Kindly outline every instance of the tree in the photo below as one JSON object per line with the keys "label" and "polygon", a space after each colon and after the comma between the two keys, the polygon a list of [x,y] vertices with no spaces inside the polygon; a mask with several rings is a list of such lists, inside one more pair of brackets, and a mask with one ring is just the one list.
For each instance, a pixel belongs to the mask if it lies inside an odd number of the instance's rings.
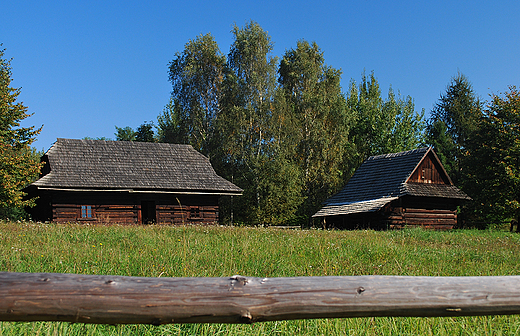
{"label": "tree", "polygon": [[373,72],[369,76],[369,80],[364,72],[362,76],[362,81],[357,90],[355,81],[351,81],[350,95],[348,99],[348,106],[354,114],[356,118],[352,132],[352,137],[355,144],[358,158],[356,161],[358,167],[366,158],[372,155],[385,154],[384,150],[380,145],[382,136],[384,138],[385,129],[389,128],[382,112],[383,100],[381,97],[381,90]]}
{"label": "tree", "polygon": [[219,148],[219,159],[218,170],[225,176],[233,179],[236,184],[244,189],[244,194],[234,203],[239,210],[245,217],[241,219],[248,222],[263,223],[267,222],[266,211],[267,198],[271,197],[273,188],[264,187],[268,183],[269,175],[265,172],[274,159],[272,129],[271,127],[274,97],[276,86],[276,72],[277,58],[269,56],[273,49],[273,44],[268,34],[255,22],[251,21],[242,28],[235,25],[232,31],[235,38],[229,53],[227,66],[228,70],[224,83],[224,94],[222,102],[222,114],[218,120]]}
{"label": "tree", "polygon": [[293,135],[286,138],[286,146],[294,146],[292,159],[300,169],[302,181],[302,197],[305,201],[301,210],[302,214],[308,218],[314,213],[324,200],[339,188],[342,184],[343,166],[345,150],[348,145],[348,136],[350,119],[346,109],[346,103],[340,87],[341,71],[328,66],[324,62],[323,53],[316,44],[302,40],[297,43],[296,49],[287,50],[281,61],[279,71],[279,81],[285,96],[285,109],[279,107],[276,111],[283,112],[284,129],[293,131]]}
{"label": "tree", "polygon": [[28,200],[24,199],[25,193],[22,192],[22,188],[32,182],[38,174],[40,169],[40,163],[30,146],[41,130],[41,127],[37,129],[34,127],[20,127],[20,122],[30,116],[27,111],[29,109],[17,100],[20,93],[20,88],[11,88],[12,75],[10,61],[3,59],[5,49],[0,51],[0,215],[4,217],[8,216],[16,210],[28,206],[34,206],[34,200]]}
{"label": "tree", "polygon": [[503,96],[497,95],[492,95],[492,99],[486,108],[475,132],[465,143],[468,154],[463,157],[463,166],[468,177],[465,181],[464,188],[474,199],[474,210],[476,215],[482,219],[486,219],[488,223],[506,219],[516,218],[520,222],[520,92],[512,85]]}
{"label": "tree", "polygon": [[157,120],[158,138],[158,142],[171,143],[188,143],[181,129],[180,121],[180,117],[179,106],[175,104],[175,103],[172,97],[169,102],[164,108],[162,114],[158,116]]}
{"label": "tree", "polygon": [[135,141],[136,135],[136,133],[131,127],[127,126],[123,128],[122,128],[115,126],[116,130],[115,137],[116,135],[116,141]]}
{"label": "tree", "polygon": [[139,126],[135,131],[129,126],[122,128],[116,126],[116,131],[115,135],[116,137],[116,141],[125,141],[148,142],[156,142],[155,134],[153,128],[154,126],[152,122],[145,122]]}
{"label": "tree", "polygon": [[[207,156],[211,153],[211,145],[215,132],[215,123],[220,113],[222,89],[226,61],[225,57],[221,52],[216,42],[211,34],[199,35],[195,40],[191,40],[186,44],[183,53],[177,53],[169,65],[169,79],[172,84],[172,104],[175,108],[179,131],[187,142]],[[167,127],[167,123],[161,125]]]}
{"label": "tree", "polygon": [[153,128],[154,127],[152,122],[145,122],[138,127],[135,133],[135,141],[138,142],[155,142],[155,134]]}
{"label": "tree", "polygon": [[373,72],[368,77],[363,73],[362,80],[358,89],[352,80],[347,103],[348,107],[356,118],[352,132],[352,138],[355,145],[357,160],[355,160],[356,168],[366,159],[370,156],[410,150],[419,147],[424,141],[424,111],[416,113],[413,100],[409,95],[403,99],[400,95],[396,96],[392,88],[389,89],[388,97],[385,101],[381,96],[381,90]]}
{"label": "tree", "polygon": [[463,157],[467,143],[472,135],[477,130],[479,120],[482,115],[482,107],[480,101],[474,92],[471,84],[467,78],[459,72],[451,81],[446,90],[446,93],[442,95],[432,111],[426,132],[426,142],[434,147],[448,173],[456,185],[463,178],[462,174],[461,159]]}
{"label": "tree", "polygon": [[424,113],[424,109],[420,112],[415,111],[415,106],[413,100],[410,96],[402,97],[399,95],[396,97],[392,88],[390,86],[388,97],[383,106],[383,115],[387,117],[389,121],[386,131],[386,139],[383,138],[381,147],[386,153],[399,152],[416,148],[420,146],[424,143],[424,134],[425,128]]}

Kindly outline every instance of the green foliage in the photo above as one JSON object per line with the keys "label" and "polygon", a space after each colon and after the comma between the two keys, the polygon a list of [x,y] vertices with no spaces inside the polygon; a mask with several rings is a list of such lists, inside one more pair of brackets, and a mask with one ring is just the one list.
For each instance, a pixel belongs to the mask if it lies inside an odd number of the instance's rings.
{"label": "green foliage", "polygon": [[[215,133],[215,123],[220,113],[221,106],[222,84],[224,77],[226,58],[221,52],[212,35],[208,33],[188,42],[182,53],[176,53],[175,58],[169,63],[169,79],[172,84],[172,93],[168,111],[164,111],[159,127],[160,133],[171,141],[179,139],[185,139],[186,143],[190,144],[196,149],[206,155],[211,154],[211,147]],[[175,121],[173,117],[172,112],[175,112]]]}
{"label": "green foliage", "polygon": [[155,142],[155,134],[153,128],[153,123],[149,122],[145,122],[138,127],[135,133],[135,141],[140,142]]}
{"label": "green foliage", "polygon": [[185,136],[182,131],[181,126],[179,107],[174,101],[171,97],[169,102],[164,108],[162,114],[158,116],[157,120],[158,124],[158,142],[169,143],[186,143]]}
{"label": "green foliage", "polygon": [[474,92],[471,84],[467,78],[462,74],[458,73],[451,81],[446,90],[446,93],[442,95],[432,111],[426,134],[426,142],[434,147],[434,149],[439,156],[449,175],[457,186],[461,184],[464,178],[461,163],[461,159],[465,154],[467,143],[478,128],[478,124],[479,120],[482,115],[482,109],[480,101]]}
{"label": "green foliage", "polygon": [[[285,196],[273,194],[280,189],[274,187],[273,166],[280,166],[278,160],[285,159],[276,155],[274,145],[276,141],[273,137],[273,107],[276,85],[276,71],[277,59],[271,56],[273,45],[269,35],[255,22],[251,21],[243,27],[234,26],[232,32],[235,38],[228,56],[228,70],[224,84],[223,109],[218,121],[219,145],[217,156],[217,169],[227,178],[233,178],[235,183],[245,190],[243,196],[235,199],[236,212],[245,222],[260,224],[268,223],[268,218],[273,218],[272,213],[280,210],[268,208],[278,199]],[[290,184],[289,176],[281,177],[277,174],[279,181]]]}
{"label": "green foliage", "polygon": [[284,137],[284,146],[288,148],[295,163],[299,168],[302,175],[303,203],[301,213],[305,216],[309,217],[315,212],[325,199],[343,185],[343,166],[346,149],[349,145],[348,136],[351,118],[347,112],[345,99],[341,91],[340,81],[341,71],[328,66],[324,62],[323,53],[316,44],[302,40],[297,43],[297,48],[286,51],[279,68],[279,82],[284,95],[284,104],[278,104],[276,111],[283,114],[278,118],[284,122],[282,127],[288,132],[293,133]]}
{"label": "green foliage", "polygon": [[463,165],[468,176],[464,187],[474,199],[473,209],[478,217],[494,221],[515,218],[520,222],[520,93],[513,85],[503,96],[493,95],[491,101],[486,108],[483,117],[480,121],[479,126],[471,138],[471,142],[467,142],[468,155],[464,157]]}
{"label": "green foliage", "polygon": [[232,31],[234,40],[226,59],[211,34],[201,35],[187,43],[169,64],[169,78],[172,85],[172,96],[158,119],[158,142],[188,143],[210,158],[216,172],[244,189],[243,196],[222,201],[221,215],[249,224],[282,224],[292,222],[297,218],[309,218],[321,205],[324,200],[340,189],[363,160],[370,155],[413,149],[423,142],[423,114],[415,112],[413,100],[390,92],[387,101],[382,99],[378,84],[373,74],[368,81],[364,75],[359,94],[354,84],[347,100],[340,87],[341,71],[326,65],[323,53],[317,45],[304,40],[298,41],[296,48],[286,51],[279,65],[277,57],[272,56],[273,44],[269,35],[253,20],[240,27],[234,25]]}
{"label": "green foliage", "polygon": [[126,141],[149,142],[156,142],[155,134],[153,128],[154,126],[152,122],[144,122],[134,131],[131,127],[127,126],[123,128],[118,128],[120,127],[115,126],[116,130],[115,137],[116,135],[116,141]]}
{"label": "green foliage", "polygon": [[[0,222],[0,271],[17,272],[48,272],[163,277],[228,277],[235,274],[260,277],[356,275],[446,276],[515,275],[520,273],[520,236],[506,232],[469,230],[444,232],[420,230],[383,231],[368,231],[285,230],[265,228],[128,226],[95,226]],[[424,335],[477,335],[516,334],[520,325],[520,315],[503,316],[442,318],[375,318],[325,319],[258,323],[251,325],[196,324],[155,326],[139,325],[110,326],[63,323],[22,323],[0,322],[0,334],[7,335],[28,334],[55,335],[195,335],[343,335],[347,333],[355,335]]]}
{"label": "green foliage", "polygon": [[116,135],[116,141],[135,141],[136,133],[131,127],[127,126],[123,128],[118,128],[120,127],[115,126],[116,130],[115,137]]}
{"label": "green foliage", "polygon": [[355,117],[352,130],[352,140],[355,145],[355,168],[370,156],[398,152],[418,148],[424,141],[424,111],[416,113],[413,100],[410,96],[404,97],[396,96],[392,88],[390,88],[387,99],[383,100],[377,80],[373,72],[368,77],[363,73],[362,80],[358,89],[355,82],[351,81],[347,104],[350,111]]}
{"label": "green foliage", "polygon": [[435,151],[449,176],[451,172],[456,172],[458,169],[458,165],[455,154],[457,151],[457,147],[453,139],[447,131],[447,124],[442,120],[438,118],[432,120],[430,119],[427,129],[427,143],[434,148]]}
{"label": "green foliage", "polygon": [[17,216],[25,206],[34,206],[34,200],[24,200],[25,193],[21,190],[35,179],[40,170],[40,161],[30,146],[41,130],[34,127],[20,127],[20,122],[30,116],[27,111],[27,107],[17,100],[21,90],[11,87],[12,75],[10,61],[4,59],[4,50],[0,49],[0,214],[3,218]]}

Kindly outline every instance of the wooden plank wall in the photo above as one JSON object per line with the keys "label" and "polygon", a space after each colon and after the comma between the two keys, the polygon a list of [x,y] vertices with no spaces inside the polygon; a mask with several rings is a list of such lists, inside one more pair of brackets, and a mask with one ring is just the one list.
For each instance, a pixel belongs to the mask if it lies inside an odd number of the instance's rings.
{"label": "wooden plank wall", "polygon": [[432,158],[431,152],[421,163],[414,172],[407,182],[423,183],[446,184],[450,184],[449,180],[443,171],[440,165]]}

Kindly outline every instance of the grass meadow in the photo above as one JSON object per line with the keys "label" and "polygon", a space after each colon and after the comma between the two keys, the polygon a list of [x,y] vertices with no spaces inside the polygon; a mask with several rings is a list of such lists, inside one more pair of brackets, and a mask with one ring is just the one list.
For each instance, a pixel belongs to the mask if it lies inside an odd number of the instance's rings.
{"label": "grass meadow", "polygon": [[[192,226],[180,227],[148,226],[89,226],[73,224],[62,225],[27,222],[0,222],[0,271],[17,272],[46,272],[157,277],[228,277],[235,274],[260,277],[347,275],[475,276],[482,275],[520,275],[520,234],[498,231],[456,230],[443,232],[421,230],[373,231],[284,230],[269,228]],[[0,336],[7,335],[520,335],[520,316],[500,316],[439,318],[363,318],[302,320],[259,323],[250,325],[196,324],[151,326],[147,325],[95,325],[47,322],[22,323],[0,322]]]}

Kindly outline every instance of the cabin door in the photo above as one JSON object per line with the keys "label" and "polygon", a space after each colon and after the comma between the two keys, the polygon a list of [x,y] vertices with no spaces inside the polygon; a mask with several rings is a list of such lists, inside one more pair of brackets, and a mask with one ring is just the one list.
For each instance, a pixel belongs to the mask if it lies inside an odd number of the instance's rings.
{"label": "cabin door", "polygon": [[153,201],[142,201],[141,204],[141,212],[142,224],[149,224],[156,223],[156,209],[155,202]]}

